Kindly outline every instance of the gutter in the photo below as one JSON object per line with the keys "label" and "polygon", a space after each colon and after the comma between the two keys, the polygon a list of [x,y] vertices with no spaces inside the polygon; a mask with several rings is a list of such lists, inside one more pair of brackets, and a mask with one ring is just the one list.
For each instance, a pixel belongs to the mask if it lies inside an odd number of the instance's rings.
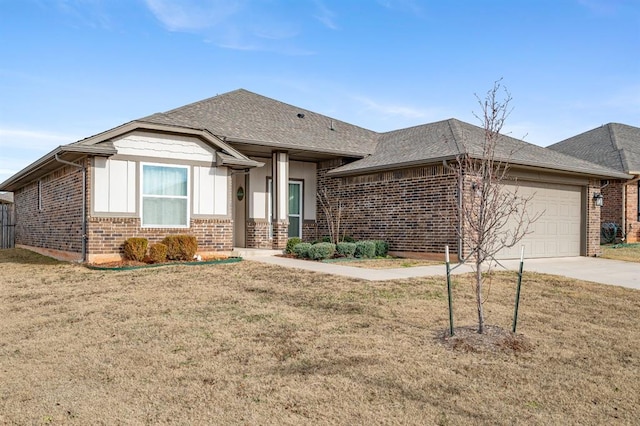
{"label": "gutter", "polygon": [[57,162],[74,167],[82,169],[82,234],[81,238],[82,248],[82,257],[81,261],[83,264],[86,260],[86,244],[87,234],[86,236],[87,228],[86,211],[87,207],[86,198],[86,185],[87,181],[86,176],[86,168],[85,164],[86,158],[83,158],[83,164],[81,165],[60,159],[58,153],[54,153],[54,158]]}

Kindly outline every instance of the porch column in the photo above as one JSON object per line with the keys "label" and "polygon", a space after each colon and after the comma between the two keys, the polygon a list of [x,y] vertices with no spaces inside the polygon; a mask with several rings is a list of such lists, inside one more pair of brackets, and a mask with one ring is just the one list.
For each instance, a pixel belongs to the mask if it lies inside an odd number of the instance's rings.
{"label": "porch column", "polygon": [[273,184],[272,193],[272,203],[273,209],[272,213],[273,245],[273,249],[284,249],[286,246],[288,235],[289,214],[288,209],[289,193],[288,189],[289,181],[289,157],[287,152],[275,151],[272,154],[272,180]]}

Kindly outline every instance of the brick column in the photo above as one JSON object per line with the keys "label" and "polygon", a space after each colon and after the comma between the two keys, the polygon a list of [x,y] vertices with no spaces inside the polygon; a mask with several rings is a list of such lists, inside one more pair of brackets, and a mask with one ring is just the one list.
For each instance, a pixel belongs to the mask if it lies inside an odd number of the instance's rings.
{"label": "brick column", "polygon": [[590,180],[586,192],[585,200],[586,204],[585,208],[586,212],[586,236],[586,251],[585,255],[591,257],[601,255],[600,242],[601,218],[601,207],[596,206],[595,201],[593,197],[595,193],[601,193],[600,181],[596,180]]}

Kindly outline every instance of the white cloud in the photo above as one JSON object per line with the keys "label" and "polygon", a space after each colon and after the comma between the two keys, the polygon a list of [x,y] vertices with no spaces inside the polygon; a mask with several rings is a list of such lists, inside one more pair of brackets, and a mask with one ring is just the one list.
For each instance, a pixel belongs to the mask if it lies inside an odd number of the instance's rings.
{"label": "white cloud", "polygon": [[[69,17],[75,22],[81,25],[93,28],[111,29],[113,25],[113,21],[105,9],[106,3],[101,0],[57,0],[52,4],[59,10]],[[40,2],[44,5],[47,2]]]}
{"label": "white cloud", "polygon": [[[186,32],[201,35],[204,41],[228,49],[251,51],[266,51],[289,55],[309,55],[314,53],[295,45],[296,40],[306,26],[304,20],[312,17],[312,6],[302,3],[297,7],[310,10],[306,13],[288,14],[281,11],[282,5],[278,7],[268,2],[264,2],[248,0],[231,2],[220,0],[145,0],[146,5],[156,18],[167,30],[177,32]],[[332,13],[320,3],[315,3],[320,12],[315,18],[321,21],[327,27],[333,26]]]}
{"label": "white cloud", "polygon": [[45,151],[50,150],[62,144],[71,143],[79,139],[72,136],[43,131],[39,131],[10,128],[0,128],[0,147],[5,153],[11,150],[26,150]]}
{"label": "white cloud", "polygon": [[420,3],[413,0],[378,0],[378,2],[381,6],[391,10],[398,10],[408,12],[412,14],[420,17],[424,16],[424,11]]}
{"label": "white cloud", "polygon": [[352,98],[363,106],[365,110],[374,112],[382,115],[386,117],[393,116],[409,119],[422,120],[431,118],[438,113],[439,109],[422,109],[409,106],[386,103],[383,104],[368,98],[359,96],[355,96]]}
{"label": "white cloud", "polygon": [[337,30],[339,28],[335,22],[335,14],[320,0],[316,0],[315,2],[318,13],[314,17],[324,25],[328,28],[333,30]]}
{"label": "white cloud", "polygon": [[188,0],[174,1],[176,0],[146,0],[147,5],[157,19],[170,31],[196,31],[208,28],[212,28],[221,22],[229,18],[242,9],[243,2],[219,0],[208,0],[204,1]]}

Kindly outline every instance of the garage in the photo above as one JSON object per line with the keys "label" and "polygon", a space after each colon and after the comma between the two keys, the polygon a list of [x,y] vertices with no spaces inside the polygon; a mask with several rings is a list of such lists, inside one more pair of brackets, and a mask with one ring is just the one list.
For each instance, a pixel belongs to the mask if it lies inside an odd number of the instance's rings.
{"label": "garage", "polygon": [[[581,256],[582,202],[582,188],[578,186],[542,183],[527,182],[519,181],[518,186],[518,194],[525,197],[533,197],[529,203],[528,210],[533,214],[542,213],[541,217],[530,226],[531,233],[527,235],[514,247],[502,250],[497,257],[501,259],[519,258],[521,245],[525,245],[525,258],[533,258],[575,256]],[[512,190],[516,189],[516,185],[506,185]]]}

